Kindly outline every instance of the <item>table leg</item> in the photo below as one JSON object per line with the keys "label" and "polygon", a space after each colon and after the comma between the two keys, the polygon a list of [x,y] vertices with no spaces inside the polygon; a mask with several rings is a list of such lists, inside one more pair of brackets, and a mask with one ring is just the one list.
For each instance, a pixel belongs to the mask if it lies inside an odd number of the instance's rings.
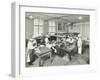
{"label": "table leg", "polygon": [[53,59],[51,51],[50,54],[50,61],[52,64]]}

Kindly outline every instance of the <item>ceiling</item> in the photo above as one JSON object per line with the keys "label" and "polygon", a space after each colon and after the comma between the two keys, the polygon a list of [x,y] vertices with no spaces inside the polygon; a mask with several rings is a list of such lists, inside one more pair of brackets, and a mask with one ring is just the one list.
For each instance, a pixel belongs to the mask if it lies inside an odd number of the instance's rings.
{"label": "ceiling", "polygon": [[64,22],[70,23],[68,22],[73,23],[84,22],[89,21],[90,16],[89,15],[75,14],[61,14],[55,13],[57,14],[53,13],[41,13],[37,12],[39,13],[35,12],[26,12],[25,17],[28,19],[32,19],[37,18],[45,20],[54,20],[59,22],[63,21]]}

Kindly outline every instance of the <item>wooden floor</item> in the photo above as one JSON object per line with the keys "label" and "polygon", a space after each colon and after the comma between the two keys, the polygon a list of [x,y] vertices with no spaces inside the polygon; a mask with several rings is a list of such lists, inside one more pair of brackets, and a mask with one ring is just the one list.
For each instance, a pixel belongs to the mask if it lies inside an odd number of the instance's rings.
{"label": "wooden floor", "polygon": [[[51,62],[49,58],[45,59],[44,62],[43,66],[47,66],[45,67],[50,66],[62,66],[66,65],[64,66],[71,65],[80,65],[89,64],[89,48],[86,48],[84,52],[82,53],[84,54],[77,54],[73,56],[72,55],[72,60],[71,61],[69,60],[68,55],[66,55],[63,57],[55,56],[52,62]],[[38,67],[39,63],[39,59],[36,59],[34,63],[32,64],[34,65],[25,65],[28,67]]]}

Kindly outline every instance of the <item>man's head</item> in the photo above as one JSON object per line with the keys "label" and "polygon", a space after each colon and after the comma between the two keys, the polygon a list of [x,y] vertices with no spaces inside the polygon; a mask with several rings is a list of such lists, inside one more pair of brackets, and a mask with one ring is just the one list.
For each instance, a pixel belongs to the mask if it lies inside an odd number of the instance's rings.
{"label": "man's head", "polygon": [[81,34],[78,34],[79,39],[81,36]]}
{"label": "man's head", "polygon": [[30,38],[29,41],[33,42],[34,39]]}

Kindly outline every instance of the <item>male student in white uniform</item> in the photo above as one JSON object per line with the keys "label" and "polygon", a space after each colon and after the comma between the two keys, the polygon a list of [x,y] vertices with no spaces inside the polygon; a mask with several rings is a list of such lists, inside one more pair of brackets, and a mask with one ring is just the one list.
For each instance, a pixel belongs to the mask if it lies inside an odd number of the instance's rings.
{"label": "male student in white uniform", "polygon": [[49,40],[48,37],[49,39],[49,35],[46,35],[45,38],[45,44],[48,44]]}
{"label": "male student in white uniform", "polygon": [[77,43],[78,49],[78,54],[82,54],[82,43],[81,34],[78,34],[78,39]]}
{"label": "male student in white uniform", "polygon": [[37,47],[37,43],[36,40],[31,38],[30,40],[29,38],[27,50],[28,50],[26,57],[28,58],[26,59],[30,66],[34,61],[35,59],[34,52],[35,54],[35,50],[33,50]]}

